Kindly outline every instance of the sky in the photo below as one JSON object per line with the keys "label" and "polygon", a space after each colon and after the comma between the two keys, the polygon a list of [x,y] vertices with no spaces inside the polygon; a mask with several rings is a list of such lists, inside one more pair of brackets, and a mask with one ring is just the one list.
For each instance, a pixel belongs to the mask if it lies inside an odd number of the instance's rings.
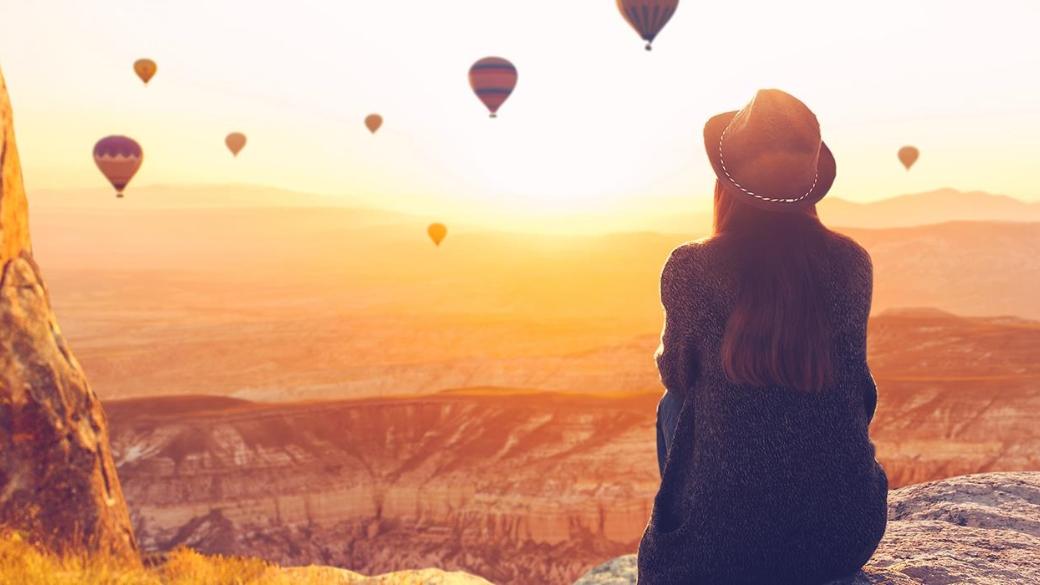
{"label": "sky", "polygon": [[[708,209],[713,176],[702,149],[701,128],[711,115],[743,106],[758,88],[779,87],[801,98],[816,112],[839,167],[832,194],[858,202],[950,186],[1040,200],[1036,166],[1040,124],[1040,61],[1035,26],[1040,20],[1040,1],[991,0],[987,3],[933,0],[700,2],[684,0],[649,53],[610,0],[362,0],[271,2],[219,0],[0,0],[0,62],[11,94],[27,189],[85,189],[105,186],[89,154],[96,139],[109,134],[128,134],[142,144],[146,160],[133,185],[252,184],[333,195],[349,205],[387,208],[448,217],[461,214],[520,224],[552,217],[681,212]],[[493,121],[472,93],[466,76],[470,64],[488,54],[509,58],[519,69],[518,87]],[[146,88],[133,74],[132,63],[142,56],[156,60],[159,72]],[[910,173],[899,164],[895,152],[904,144],[917,145],[923,155]],[[248,134],[249,142],[237,159],[227,153],[222,139],[231,130]],[[375,137],[364,128],[363,118],[373,111],[384,115],[385,125]]]}

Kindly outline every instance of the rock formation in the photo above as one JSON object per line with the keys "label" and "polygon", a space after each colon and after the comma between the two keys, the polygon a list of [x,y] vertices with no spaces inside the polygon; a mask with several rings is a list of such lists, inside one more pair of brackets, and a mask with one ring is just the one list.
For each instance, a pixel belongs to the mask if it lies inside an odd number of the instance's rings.
{"label": "rock formation", "polygon": [[293,582],[310,583],[320,583],[324,585],[492,585],[488,580],[462,572],[447,572],[435,569],[428,569],[400,571],[370,577],[342,569],[324,566],[282,568],[279,572]]}
{"label": "rock formation", "polygon": [[[475,389],[423,396],[270,404],[216,396],[155,397],[106,402],[113,451],[142,550],[169,550],[183,544],[207,553],[253,555],[284,565],[327,564],[375,575],[408,566],[464,570],[500,584],[566,585],[602,561],[635,549],[659,483],[654,444],[654,410],[659,393],[605,396],[497,389]],[[971,473],[1040,469],[1040,441],[1033,429],[1040,404],[1032,349],[1040,339],[1039,325],[908,311],[875,319],[873,357],[878,366],[881,399],[872,432],[879,445],[879,456],[895,486]],[[929,368],[951,374],[947,379],[928,378]],[[1001,373],[1000,393],[986,382]]]}
{"label": "rock formation", "polygon": [[[831,585],[902,585],[947,583],[989,585],[1003,585],[1013,583],[1040,583],[1040,472],[1016,472],[972,475],[905,487],[891,492],[889,502],[889,526],[880,547],[863,571],[854,577]],[[613,560],[593,569],[573,585],[630,585],[636,582],[635,555],[629,555]]]}
{"label": "rock formation", "polygon": [[137,559],[137,547],[109,447],[106,421],[99,402],[63,338],[51,309],[48,294],[32,255],[28,228],[27,205],[13,130],[11,108],[4,81],[0,73],[0,286],[0,525],[26,532],[30,537],[57,551],[89,550],[129,560]]}
{"label": "rock formation", "polygon": [[599,561],[631,551],[646,520],[658,477],[646,444],[653,434],[646,413],[653,413],[653,396],[603,398],[545,393],[510,393],[500,389],[417,397],[317,403],[269,404],[218,397],[151,398],[108,403],[113,449],[142,550],[168,550],[185,545],[204,552],[259,557],[281,565],[331,564],[370,575],[419,566],[464,571],[503,585],[566,585]]}

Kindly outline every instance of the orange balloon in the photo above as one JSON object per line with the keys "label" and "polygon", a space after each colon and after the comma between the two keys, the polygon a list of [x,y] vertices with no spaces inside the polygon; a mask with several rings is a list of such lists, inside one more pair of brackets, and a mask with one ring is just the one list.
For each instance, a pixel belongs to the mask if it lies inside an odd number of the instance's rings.
{"label": "orange balloon", "polygon": [[236,157],[245,145],[247,140],[245,135],[239,132],[234,132],[227,135],[225,142],[228,148],[232,153]]}
{"label": "orange balloon", "polygon": [[365,124],[372,134],[377,132],[383,123],[383,119],[381,115],[377,114],[369,114],[365,119]]}
{"label": "orange balloon", "polygon": [[152,59],[138,59],[133,66],[135,71],[139,78],[147,85],[150,80],[155,74],[157,70],[157,65]]}
{"label": "orange balloon", "polygon": [[447,234],[447,229],[445,225],[441,223],[434,223],[429,226],[427,232],[432,241],[438,246],[443,241]]}
{"label": "orange balloon", "polygon": [[919,157],[919,151],[916,147],[910,146],[905,146],[899,150],[898,155],[899,159],[908,171],[915,163]]}

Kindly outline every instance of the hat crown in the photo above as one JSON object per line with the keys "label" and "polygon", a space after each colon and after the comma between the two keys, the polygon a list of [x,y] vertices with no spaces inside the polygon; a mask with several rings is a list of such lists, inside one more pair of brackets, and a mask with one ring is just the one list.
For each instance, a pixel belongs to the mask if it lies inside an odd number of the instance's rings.
{"label": "hat crown", "polygon": [[817,180],[817,171],[822,140],[818,120],[811,110],[797,98],[781,90],[768,89],[758,91],[756,95],[743,109],[736,113],[722,134],[719,146],[719,156],[730,181],[742,190],[752,195],[781,199],[797,200],[812,191]]}

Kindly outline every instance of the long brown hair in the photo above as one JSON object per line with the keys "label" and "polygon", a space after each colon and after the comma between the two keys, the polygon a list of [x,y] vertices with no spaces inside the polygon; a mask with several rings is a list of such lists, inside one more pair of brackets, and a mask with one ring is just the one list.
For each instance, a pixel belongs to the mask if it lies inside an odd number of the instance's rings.
{"label": "long brown hair", "polygon": [[735,383],[761,387],[782,386],[804,391],[820,391],[830,383],[833,377],[832,336],[823,279],[828,274],[821,251],[829,232],[819,221],[814,206],[791,212],[777,212],[759,209],[741,200],[717,181],[715,191],[714,237],[726,240],[732,246],[739,284],[739,290],[735,305],[728,319],[722,343],[722,365],[727,378]]}

